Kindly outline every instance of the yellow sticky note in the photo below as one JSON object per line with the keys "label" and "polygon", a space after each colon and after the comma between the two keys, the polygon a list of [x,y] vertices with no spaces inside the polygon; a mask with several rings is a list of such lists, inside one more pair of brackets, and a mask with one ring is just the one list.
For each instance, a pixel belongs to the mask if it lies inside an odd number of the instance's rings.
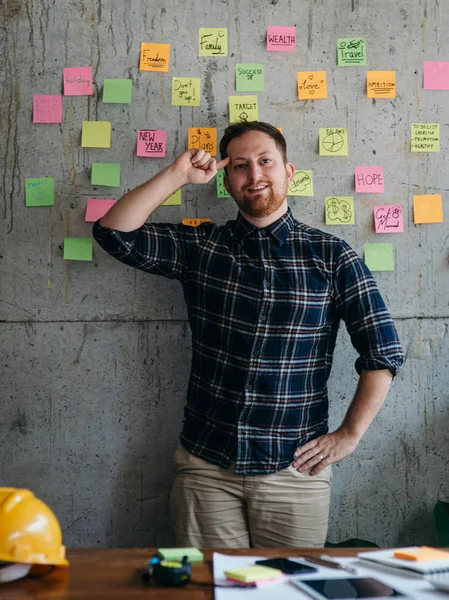
{"label": "yellow sticky note", "polygon": [[442,196],[438,193],[433,195],[417,195],[413,197],[414,223],[418,224],[423,223],[432,223],[443,222],[443,217]]}
{"label": "yellow sticky note", "polygon": [[312,170],[295,170],[293,178],[289,185],[288,190],[288,195],[291,196],[309,196],[309,197],[314,195],[313,184],[313,174]]}
{"label": "yellow sticky note", "polygon": [[327,98],[326,71],[315,71],[311,72],[297,72],[297,84],[298,98],[302,100],[319,99]]}
{"label": "yellow sticky note", "polygon": [[169,66],[170,44],[148,43],[141,43],[140,64],[139,68],[141,70],[157,72],[168,72]]}
{"label": "yellow sticky note", "polygon": [[440,125],[436,123],[411,123],[411,152],[440,152]]}
{"label": "yellow sticky note", "polygon": [[183,106],[200,106],[200,78],[178,77],[172,77],[172,105]]}
{"label": "yellow sticky note", "polygon": [[196,227],[206,222],[211,222],[211,218],[183,218],[182,220],[182,224],[189,226]]}
{"label": "yellow sticky note", "polygon": [[338,197],[325,197],[325,221],[326,225],[351,225],[355,224],[354,209],[354,201],[353,197],[348,197],[344,196]]}
{"label": "yellow sticky note", "polygon": [[367,71],[367,96],[370,98],[396,98],[396,71]]}
{"label": "yellow sticky note", "polygon": [[110,148],[111,144],[111,123],[107,121],[83,121],[82,127],[81,147],[103,148]]}
{"label": "yellow sticky note", "polygon": [[320,156],[348,156],[348,133],[346,128],[319,128],[319,152]]}
{"label": "yellow sticky note", "polygon": [[198,40],[199,48],[199,56],[228,56],[228,32],[227,28],[199,28],[199,36]]}
{"label": "yellow sticky note", "polygon": [[182,201],[181,188],[180,188],[173,194],[162,203],[161,206],[170,206],[181,205]]}
{"label": "yellow sticky note", "polygon": [[188,148],[191,149],[196,148],[201,149],[211,154],[211,156],[216,156],[217,146],[217,132],[216,128],[208,128],[194,127],[192,128],[188,128]]}
{"label": "yellow sticky note", "polygon": [[249,96],[229,96],[229,119],[231,123],[258,121],[258,103],[257,96],[253,95]]}
{"label": "yellow sticky note", "polygon": [[274,579],[281,579],[283,576],[282,571],[277,569],[260,565],[251,565],[251,566],[230,570],[224,572],[227,578],[248,583],[259,581]]}

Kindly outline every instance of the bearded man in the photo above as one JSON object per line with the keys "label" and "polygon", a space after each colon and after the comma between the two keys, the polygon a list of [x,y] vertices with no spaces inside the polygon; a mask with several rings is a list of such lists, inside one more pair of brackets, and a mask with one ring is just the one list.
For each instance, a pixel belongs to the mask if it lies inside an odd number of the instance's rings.
{"label": "bearded man", "polygon": [[[377,413],[404,358],[396,329],[367,267],[345,241],[296,221],[287,205],[288,186],[296,170],[287,160],[285,137],[274,127],[263,122],[246,122],[228,126],[220,143],[221,161],[217,162],[202,150],[188,150],[150,180],[124,195],[94,227],[94,237],[107,252],[127,265],[158,275],[178,279],[183,287],[192,335],[192,362],[180,442],[174,458],[174,480],[170,503],[177,546],[228,547],[323,547],[327,535],[332,465],[352,453]],[[225,169],[224,185],[239,207],[237,218],[221,226],[206,222],[196,228],[177,224],[146,224],[148,218],[168,197],[185,184],[207,184],[221,167]],[[341,426],[329,433],[327,385],[339,323],[342,318],[359,355],[354,365],[359,375],[358,385]]]}

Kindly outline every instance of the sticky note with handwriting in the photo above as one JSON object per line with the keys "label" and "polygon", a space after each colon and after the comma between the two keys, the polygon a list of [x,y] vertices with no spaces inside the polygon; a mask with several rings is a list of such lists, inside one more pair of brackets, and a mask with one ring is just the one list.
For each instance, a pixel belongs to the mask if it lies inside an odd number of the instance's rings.
{"label": "sticky note with handwriting", "polygon": [[178,77],[172,77],[172,105],[183,106],[200,106],[200,78]]}
{"label": "sticky note with handwriting", "polygon": [[411,152],[440,152],[440,125],[436,123],[411,123]]}
{"label": "sticky note with handwriting", "polygon": [[175,192],[160,205],[163,206],[178,206],[182,204],[182,195],[181,188]]}
{"label": "sticky note with handwriting", "polygon": [[353,197],[339,196],[341,197],[325,197],[325,223],[328,225],[355,225],[354,202]]}
{"label": "sticky note with handwriting", "polygon": [[198,50],[199,56],[228,56],[228,32],[227,28],[199,28],[198,45]]}
{"label": "sticky note with handwriting", "polygon": [[268,26],[267,29],[266,43],[268,51],[281,51],[296,52],[296,26]]}
{"label": "sticky note with handwriting", "polygon": [[112,199],[108,199],[88,198],[87,203],[85,218],[85,222],[94,222],[103,217],[110,209],[114,205],[116,201]]}
{"label": "sticky note with handwriting", "polygon": [[229,96],[229,120],[231,123],[246,122],[258,121],[258,98],[255,96]]}
{"label": "sticky note with handwriting", "polygon": [[103,83],[103,103],[115,103],[126,104],[131,103],[132,97],[132,79],[116,78],[106,78]]}
{"label": "sticky note with handwriting", "polygon": [[63,69],[64,95],[76,96],[85,95],[92,95],[92,67],[69,67]]}
{"label": "sticky note with handwriting", "polygon": [[137,149],[136,153],[138,157],[158,158],[165,157],[166,153],[166,130],[139,130],[137,132]]}
{"label": "sticky note with handwriting", "polygon": [[201,149],[208,153],[212,156],[216,156],[217,150],[217,128],[191,127],[188,130],[188,149]]}
{"label": "sticky note with handwriting", "polygon": [[169,68],[170,44],[150,43],[141,43],[140,60],[139,68],[140,70],[156,72],[168,72]]}
{"label": "sticky note with handwriting", "polygon": [[25,178],[25,202],[26,206],[54,206],[54,177],[44,177],[42,178]]}
{"label": "sticky note with handwriting", "polygon": [[376,233],[400,233],[404,232],[402,205],[384,205],[382,206],[374,206],[373,210],[375,229]]}
{"label": "sticky note with handwriting", "polygon": [[349,66],[366,65],[366,43],[364,38],[337,38],[337,62],[338,66]]}
{"label": "sticky note with handwriting", "polygon": [[107,121],[83,121],[82,126],[82,132],[81,143],[82,147],[101,148],[110,148],[111,142],[111,122]]}
{"label": "sticky note with handwriting", "polygon": [[57,94],[55,95],[34,95],[33,100],[33,123],[44,123],[48,124],[53,123],[62,123],[62,94]]}
{"label": "sticky note with handwriting", "polygon": [[294,176],[288,187],[288,196],[314,196],[313,183],[313,174],[312,170],[295,170]]}
{"label": "sticky note with handwriting", "polygon": [[384,169],[380,166],[359,166],[355,168],[355,191],[358,193],[384,193]]}
{"label": "sticky note with handwriting", "polygon": [[367,71],[367,98],[396,98],[396,71]]}
{"label": "sticky note with handwriting", "polygon": [[348,156],[348,133],[346,128],[319,128],[319,152],[320,156]]}
{"label": "sticky note with handwriting", "polygon": [[302,100],[319,99],[327,98],[326,71],[315,71],[311,72],[297,72],[297,86],[298,98]]}
{"label": "sticky note with handwriting", "polygon": [[413,201],[414,223],[417,224],[434,223],[443,222],[443,217],[442,196],[439,194],[433,194],[431,195],[417,195],[413,196]]}
{"label": "sticky note with handwriting", "polygon": [[425,61],[424,65],[423,88],[427,90],[449,90],[449,62],[433,61]]}
{"label": "sticky note with handwriting", "polygon": [[238,63],[236,66],[236,91],[241,92],[264,92],[264,65],[260,63]]}
{"label": "sticky note with handwriting", "polygon": [[65,260],[69,260],[92,261],[92,238],[64,238],[64,248],[63,257]]}
{"label": "sticky note with handwriting", "polygon": [[217,171],[216,180],[216,184],[217,198],[231,198],[226,189],[224,183],[225,172],[224,169],[221,169]]}

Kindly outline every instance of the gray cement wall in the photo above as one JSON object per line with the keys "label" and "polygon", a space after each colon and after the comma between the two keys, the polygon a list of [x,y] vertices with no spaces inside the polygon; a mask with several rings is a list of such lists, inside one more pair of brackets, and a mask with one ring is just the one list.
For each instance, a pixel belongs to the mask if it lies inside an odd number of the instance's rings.
{"label": "gray cement wall", "polygon": [[[235,63],[259,61],[265,64],[265,92],[259,94],[260,118],[282,127],[289,145],[289,158],[298,168],[314,170],[315,198],[289,198],[293,213],[300,220],[343,237],[362,255],[364,242],[392,241],[395,251],[396,271],[376,274],[376,279],[397,324],[408,358],[383,408],[354,455],[336,466],[329,538],[334,543],[357,535],[383,545],[434,543],[432,508],[437,499],[449,500],[448,372],[448,224],[413,225],[412,194],[442,193],[447,221],[449,93],[422,90],[423,61],[449,59],[449,13],[438,0],[375,0],[260,1],[242,0],[152,1],[84,0],[3,0],[0,10],[1,217],[0,252],[0,378],[0,485],[30,487],[53,507],[61,522],[67,546],[140,546],[170,544],[173,540],[167,512],[172,453],[176,447],[190,362],[190,335],[179,284],[126,268],[95,247],[93,263],[62,260],[63,238],[91,235],[83,216],[87,197],[116,198],[150,177],[185,148],[189,126],[217,126],[219,136],[228,122],[227,95],[235,95]],[[63,67],[92,65],[95,83],[93,97],[63,97],[63,125],[32,125],[32,93],[61,93]],[[237,214],[232,199],[216,200],[214,182],[207,186],[184,189],[182,207],[160,207],[152,220],[177,222],[183,217],[209,217],[220,223]],[[339,424],[356,386],[355,353],[342,326],[330,383],[332,425]],[[171,43],[171,66],[168,74],[152,74],[137,70],[141,41]],[[330,227],[324,225],[324,196],[355,195],[356,227]],[[376,236],[372,223],[373,205],[402,203],[405,223],[405,234]],[[296,99],[296,71],[327,70],[328,99],[305,103]],[[167,160],[149,160],[135,157],[137,128],[167,129]],[[200,108],[171,107],[171,76],[201,76],[202,92]],[[441,152],[433,154],[410,154],[410,123],[441,123]],[[200,26],[229,28],[229,57],[198,58],[197,37]],[[367,41],[367,67],[336,67],[336,38],[363,35]],[[24,177],[55,177],[55,207],[25,208]],[[317,156],[318,127],[348,127],[349,158]],[[386,186],[383,196],[353,194],[354,166],[384,165]],[[366,70],[397,70],[397,97],[393,100],[366,99]],[[264,43],[267,25],[297,25],[297,53],[266,53]],[[109,150],[80,148],[82,120],[111,120],[112,144]],[[102,81],[108,77],[133,78],[132,105],[102,104]],[[99,161],[121,163],[122,188],[94,188],[90,183],[90,164]]]}

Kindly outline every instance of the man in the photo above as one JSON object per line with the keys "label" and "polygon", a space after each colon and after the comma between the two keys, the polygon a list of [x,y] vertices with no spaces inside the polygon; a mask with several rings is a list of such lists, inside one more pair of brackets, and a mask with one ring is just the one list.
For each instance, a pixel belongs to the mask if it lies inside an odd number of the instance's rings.
{"label": "man", "polygon": [[[326,538],[330,499],[331,465],[352,453],[384,401],[392,379],[404,360],[397,333],[374,281],[364,263],[344,241],[295,221],[286,203],[288,185],[294,176],[294,166],[287,161],[285,140],[279,130],[263,122],[229,125],[220,144],[221,160],[218,164],[203,150],[188,150],[149,181],[124,196],[94,227],[94,236],[106,251],[128,265],[179,280],[183,286],[192,333],[193,356],[180,446],[175,455],[175,477],[170,504],[178,545],[216,547],[323,546]],[[240,208],[236,220],[220,226],[208,222],[197,228],[171,224],[146,224],[147,219],[163,201],[184,184],[208,183],[220,168],[226,168],[225,186]],[[327,384],[340,319],[344,319],[353,344],[360,354],[355,366],[360,376],[358,387],[341,427],[329,434]]]}

